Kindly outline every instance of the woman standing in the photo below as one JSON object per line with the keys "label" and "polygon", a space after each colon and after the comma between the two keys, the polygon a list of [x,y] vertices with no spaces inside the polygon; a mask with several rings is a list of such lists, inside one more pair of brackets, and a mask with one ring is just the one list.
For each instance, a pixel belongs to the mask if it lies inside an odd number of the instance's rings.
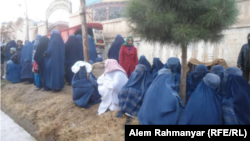
{"label": "woman standing", "polygon": [[108,52],[108,57],[109,59],[113,59],[117,60],[118,64],[119,62],[119,55],[121,47],[125,42],[125,41],[120,34],[118,34],[115,39]]}
{"label": "woman standing", "polygon": [[34,59],[38,65],[39,67],[39,73],[41,84],[41,88],[42,86],[44,91],[49,91],[49,89],[46,84],[46,76],[45,69],[46,71],[45,60],[45,51],[46,51],[48,47],[49,39],[47,36],[43,36],[40,40],[39,45],[38,43],[37,48],[35,54]]}
{"label": "woman standing", "polygon": [[135,69],[136,65],[138,65],[137,49],[135,47],[133,43],[134,41],[132,36],[128,36],[125,43],[122,46],[120,50],[119,63],[123,68],[126,72],[128,76],[128,78],[130,77],[132,73]]}
{"label": "woman standing", "polygon": [[32,61],[33,49],[33,45],[32,43],[28,41],[24,46],[22,50],[21,59],[21,79],[27,82],[26,83],[26,84],[30,84],[34,82],[34,75],[32,71],[33,64]]}
{"label": "woman standing", "polygon": [[49,41],[47,50],[45,52],[45,61],[46,71],[45,69],[46,77],[46,83],[47,87],[53,91],[53,92],[58,91],[59,91],[63,88],[64,88],[65,81],[64,78],[65,74],[64,76],[65,52],[65,45],[61,36],[58,30],[53,30],[50,38]]}

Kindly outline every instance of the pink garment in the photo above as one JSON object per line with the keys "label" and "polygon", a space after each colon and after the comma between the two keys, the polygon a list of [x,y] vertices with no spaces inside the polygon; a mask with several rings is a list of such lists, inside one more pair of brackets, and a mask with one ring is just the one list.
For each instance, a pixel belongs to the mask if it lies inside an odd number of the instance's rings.
{"label": "pink garment", "polygon": [[129,51],[132,50],[133,47],[130,47],[126,46]]}
{"label": "pink garment", "polygon": [[120,66],[116,60],[112,59],[108,59],[105,63],[105,70],[104,75],[105,75],[110,72],[114,71],[119,70],[125,73],[126,74],[125,70]]}

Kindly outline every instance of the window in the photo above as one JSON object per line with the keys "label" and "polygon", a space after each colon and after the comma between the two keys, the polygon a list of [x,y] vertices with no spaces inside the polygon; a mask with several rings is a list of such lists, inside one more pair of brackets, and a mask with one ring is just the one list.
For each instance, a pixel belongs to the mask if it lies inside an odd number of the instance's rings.
{"label": "window", "polygon": [[[94,21],[102,21],[111,20],[119,18],[122,18],[123,16],[124,11],[124,7],[106,7],[104,8],[95,9],[94,12]],[[109,14],[108,16],[106,15]]]}

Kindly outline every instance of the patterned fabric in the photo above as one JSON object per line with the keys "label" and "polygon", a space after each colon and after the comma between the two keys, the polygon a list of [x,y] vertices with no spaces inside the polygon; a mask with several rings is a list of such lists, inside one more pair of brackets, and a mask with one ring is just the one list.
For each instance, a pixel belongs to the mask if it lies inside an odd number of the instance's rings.
{"label": "patterned fabric", "polygon": [[237,125],[238,123],[238,121],[235,114],[233,107],[233,98],[228,98],[230,99],[223,99],[223,107],[222,105],[223,113],[223,121],[225,125]]}
{"label": "patterned fabric", "polygon": [[36,60],[33,65],[33,69],[32,67],[34,73],[38,73],[39,72],[39,68],[37,62],[36,64]]}
{"label": "patterned fabric", "polygon": [[140,64],[138,65],[137,65],[135,70],[132,74],[127,83],[123,88],[119,94],[118,96],[119,100],[119,106],[121,109],[119,113],[119,115],[121,115],[126,112],[128,114],[132,116],[135,116],[139,110],[142,104],[142,101],[147,89],[153,81],[154,78],[151,76],[147,70],[146,66]]}

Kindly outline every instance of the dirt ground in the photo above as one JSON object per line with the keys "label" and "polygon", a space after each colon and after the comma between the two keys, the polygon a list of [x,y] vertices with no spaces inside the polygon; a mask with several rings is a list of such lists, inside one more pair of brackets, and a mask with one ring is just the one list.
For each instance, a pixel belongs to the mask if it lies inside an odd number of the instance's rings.
{"label": "dirt ground", "polygon": [[[14,84],[7,83],[3,81],[1,84],[1,104],[5,106],[7,110],[16,115],[20,118],[29,122],[36,125],[37,131],[33,131],[37,134],[36,135],[44,138],[47,140],[53,138],[58,141],[123,141],[125,136],[123,126],[126,121],[126,117],[125,115],[121,118],[116,118],[115,116],[118,111],[114,112],[105,113],[102,115],[98,116],[97,112],[99,104],[93,105],[90,109],[86,109],[76,106],[72,99],[72,86],[66,86],[61,92],[55,93],[40,91],[34,91],[35,87],[33,84],[29,85],[26,85],[22,83]],[[139,125],[137,118],[133,118],[131,125]]]}

